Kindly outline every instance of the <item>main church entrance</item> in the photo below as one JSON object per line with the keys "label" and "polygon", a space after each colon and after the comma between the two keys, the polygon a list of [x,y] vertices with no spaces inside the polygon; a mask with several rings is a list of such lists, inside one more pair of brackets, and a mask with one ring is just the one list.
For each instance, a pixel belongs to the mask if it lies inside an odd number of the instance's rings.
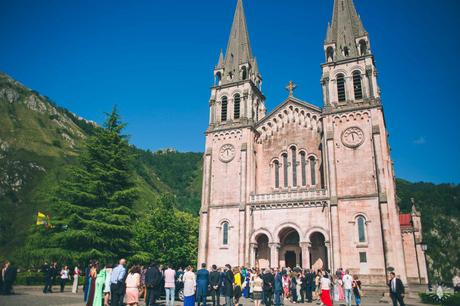
{"label": "main church entrance", "polygon": [[279,234],[280,243],[279,262],[279,267],[288,267],[293,268],[301,265],[302,259],[301,249],[299,244],[300,240],[299,233],[293,228],[289,227],[282,230]]}

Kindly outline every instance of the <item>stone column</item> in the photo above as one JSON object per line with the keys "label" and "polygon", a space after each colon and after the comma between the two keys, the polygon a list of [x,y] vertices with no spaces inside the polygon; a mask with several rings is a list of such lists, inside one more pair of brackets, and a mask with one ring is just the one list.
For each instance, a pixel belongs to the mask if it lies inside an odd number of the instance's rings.
{"label": "stone column", "polygon": [[275,268],[279,266],[279,252],[280,244],[278,243],[271,243],[269,244],[270,250],[270,266],[271,268]]}
{"label": "stone column", "polygon": [[258,246],[257,243],[251,243],[250,246],[250,266],[251,268],[256,266],[256,251]]}
{"label": "stone column", "polygon": [[331,270],[332,271],[334,271],[334,266],[333,268],[331,264],[332,252],[331,243],[328,241],[325,242],[325,243],[328,260],[327,261],[327,268]]}
{"label": "stone column", "polygon": [[366,75],[368,82],[369,91],[370,95],[369,96],[370,98],[374,98],[375,94],[374,96],[373,76],[373,72],[371,66],[367,66],[366,69]]}
{"label": "stone column", "polygon": [[311,244],[308,242],[301,242],[300,245],[302,252],[302,262],[301,264],[303,269],[310,269],[310,254],[309,249]]}
{"label": "stone column", "polygon": [[207,212],[201,212],[200,217],[199,239],[198,252],[198,263],[197,261],[198,268],[201,264],[202,263],[206,263],[207,259],[207,246],[208,220],[208,216]]}

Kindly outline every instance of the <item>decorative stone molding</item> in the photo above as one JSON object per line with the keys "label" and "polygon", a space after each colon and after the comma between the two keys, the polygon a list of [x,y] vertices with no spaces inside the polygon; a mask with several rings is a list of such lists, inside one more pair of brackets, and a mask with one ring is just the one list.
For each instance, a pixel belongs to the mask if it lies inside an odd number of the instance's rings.
{"label": "decorative stone molding", "polygon": [[297,201],[293,202],[275,203],[263,203],[251,204],[251,210],[266,210],[281,209],[304,208],[323,208],[328,206],[328,201],[326,200],[319,200],[315,201],[311,200],[313,201]]}
{"label": "decorative stone molding", "polygon": [[320,113],[318,113],[305,107],[292,103],[288,103],[265,118],[263,124],[256,128],[259,133],[258,143],[261,143],[267,140],[280,131],[288,124],[297,124],[298,126],[318,132],[321,132],[321,128]]}
{"label": "decorative stone molding", "polygon": [[297,192],[279,193],[263,194],[251,195],[249,202],[252,203],[267,203],[285,201],[311,200],[314,199],[327,199],[327,192],[326,188],[321,190],[301,191]]}

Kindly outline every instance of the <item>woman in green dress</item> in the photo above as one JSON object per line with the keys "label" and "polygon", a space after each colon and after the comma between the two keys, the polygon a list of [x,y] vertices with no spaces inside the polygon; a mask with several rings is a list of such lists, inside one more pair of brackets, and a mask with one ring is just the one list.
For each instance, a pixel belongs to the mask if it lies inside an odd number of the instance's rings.
{"label": "woman in green dress", "polygon": [[93,306],[102,306],[104,297],[103,291],[106,278],[106,268],[104,268],[98,273],[95,282],[95,291],[93,303]]}

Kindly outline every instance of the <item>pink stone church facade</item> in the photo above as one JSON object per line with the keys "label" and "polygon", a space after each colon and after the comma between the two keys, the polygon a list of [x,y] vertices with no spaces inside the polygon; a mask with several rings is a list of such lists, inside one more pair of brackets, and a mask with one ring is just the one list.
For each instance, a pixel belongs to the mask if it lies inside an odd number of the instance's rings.
{"label": "pink stone church facade", "polygon": [[421,237],[420,214],[414,213],[401,217],[405,224],[400,224],[399,208],[396,200],[394,174],[374,60],[368,35],[351,0],[335,0],[332,22],[328,27],[324,45],[325,61],[322,65],[321,83],[323,94],[323,108],[318,107],[294,96],[295,84],[288,84],[289,96],[271,112],[267,112],[262,87],[262,79],[256,59],[252,54],[242,1],[238,0],[226,53],[221,52],[214,73],[216,82],[211,91],[209,126],[206,133],[206,147],[204,156],[202,201],[200,220],[198,263],[205,262],[209,264],[258,267],[280,267],[327,268],[333,270],[343,268],[360,275],[366,284],[382,284],[389,270],[393,269],[405,282],[426,283],[427,275]]}

